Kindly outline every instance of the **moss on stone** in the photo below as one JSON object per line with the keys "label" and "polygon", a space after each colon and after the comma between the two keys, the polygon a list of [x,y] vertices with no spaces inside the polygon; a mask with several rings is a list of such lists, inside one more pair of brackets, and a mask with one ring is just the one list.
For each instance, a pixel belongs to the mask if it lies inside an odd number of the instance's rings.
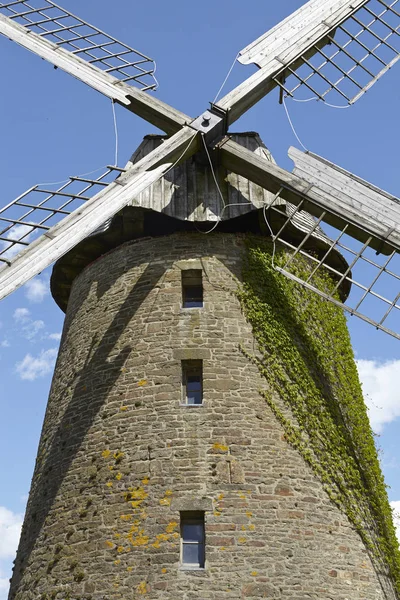
{"label": "moss on stone", "polygon": [[[273,268],[270,242],[250,236],[245,244],[247,249],[243,277],[244,282],[239,294],[244,312],[251,325],[260,350],[260,356],[248,355],[268,383],[268,392],[260,391],[284,429],[287,441],[298,450],[324,484],[330,498],[347,516],[361,536],[378,570],[388,571],[399,594],[400,592],[400,554],[390,507],[355,363],[345,318],[341,309],[283,276]],[[298,256],[295,275],[300,276],[310,271],[309,262]],[[274,264],[279,265],[285,257],[285,250],[277,249]],[[328,276],[320,276],[319,285],[329,285]],[[280,397],[290,412],[275,402],[276,395]]]}

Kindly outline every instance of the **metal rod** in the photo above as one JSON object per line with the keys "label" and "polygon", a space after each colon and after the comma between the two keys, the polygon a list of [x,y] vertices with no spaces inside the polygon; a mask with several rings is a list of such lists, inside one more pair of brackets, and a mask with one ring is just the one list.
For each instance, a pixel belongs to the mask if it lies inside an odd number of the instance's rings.
{"label": "metal rod", "polygon": [[[297,255],[300,252],[304,245],[315,231],[325,216],[327,211],[323,211],[318,219],[314,223],[313,227],[308,231],[307,232],[306,236],[304,237],[302,241],[297,247],[295,251],[291,257],[286,263],[283,268],[286,268],[292,261]],[[291,221],[293,224],[293,220],[291,216]]]}
{"label": "metal rod", "polygon": [[6,218],[1,216],[1,220],[11,223],[15,225],[24,225],[30,227],[34,228],[32,229],[38,228],[46,230],[47,230],[51,228],[47,226],[43,226],[37,223],[27,222],[19,220]]}
{"label": "metal rod", "polygon": [[382,273],[385,272],[386,267],[395,254],[394,250],[393,253],[389,256],[387,260],[380,270],[378,272],[376,276],[371,283],[368,290],[365,291],[364,294],[359,301],[355,307],[355,310],[357,310],[368,294],[372,289],[372,288],[378,280]]}
{"label": "metal rod", "polygon": [[395,299],[379,323],[380,326],[386,319],[389,315],[393,308],[400,308],[397,304],[396,304],[400,297],[400,292],[399,292]]}
{"label": "metal rod", "polygon": [[36,210],[41,210],[50,211],[55,213],[59,213],[66,214],[66,215],[71,214],[70,212],[57,209],[49,207],[45,207],[43,206],[38,208],[37,206],[26,203],[19,203],[16,205],[26,207],[33,208]]}
{"label": "metal rod", "polygon": [[341,231],[338,237],[332,243],[317,265],[312,271],[307,279],[307,283],[312,278],[318,269],[322,266],[324,266],[324,262],[331,252],[331,251],[335,249],[335,247],[340,239],[345,233],[345,232],[348,227],[347,223],[345,227],[342,231]]}
{"label": "metal rod", "polygon": [[276,267],[276,269],[288,278],[298,283],[307,289],[316,293],[320,296],[353,315],[354,315],[367,322],[386,333],[396,338],[396,339],[400,339],[400,335],[393,331],[381,325],[377,322],[359,312],[355,311],[330,295],[307,283],[290,273],[283,271],[280,267]]}

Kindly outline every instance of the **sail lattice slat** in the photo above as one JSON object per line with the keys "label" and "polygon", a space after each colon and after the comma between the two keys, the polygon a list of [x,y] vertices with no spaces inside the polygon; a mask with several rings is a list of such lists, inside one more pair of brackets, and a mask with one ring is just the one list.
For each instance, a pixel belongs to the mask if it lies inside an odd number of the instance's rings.
{"label": "sail lattice slat", "polygon": [[144,54],[130,47],[79,18],[49,0],[17,0],[12,2],[0,2],[0,12],[21,25],[74,54],[105,71],[112,74],[120,80],[127,82],[136,81],[143,90],[154,89],[158,86],[154,76],[155,70],[155,65],[153,60]]}
{"label": "sail lattice slat", "polygon": [[354,103],[385,73],[400,59],[400,0],[369,0],[366,4],[354,12],[348,19],[291,64],[283,69],[274,79],[286,94],[300,100],[307,100],[313,98],[341,106]]}
{"label": "sail lattice slat", "polygon": [[[281,202],[278,196],[264,209],[266,219],[273,232],[273,241],[284,245],[285,252],[275,258],[275,268],[284,275],[344,309],[348,314],[356,316],[400,340],[400,255],[394,250],[387,255],[378,253],[371,248],[372,236],[361,243],[348,233],[348,225],[344,224],[342,228],[334,228],[323,223],[330,220],[327,209],[320,208],[319,213],[313,218],[306,212],[307,202],[301,202],[296,206]],[[305,258],[308,268],[299,270],[297,255]],[[321,223],[324,227],[325,237],[319,233]],[[350,294],[345,301],[345,296],[350,290]]]}
{"label": "sail lattice slat", "polygon": [[71,177],[61,185],[53,184],[41,184],[33,186],[6,206],[0,209],[0,264],[9,264],[12,258],[16,256],[22,249],[47,231],[90,199],[102,189],[108,186],[122,170],[116,167],[109,167],[105,168],[95,180],[83,177]]}

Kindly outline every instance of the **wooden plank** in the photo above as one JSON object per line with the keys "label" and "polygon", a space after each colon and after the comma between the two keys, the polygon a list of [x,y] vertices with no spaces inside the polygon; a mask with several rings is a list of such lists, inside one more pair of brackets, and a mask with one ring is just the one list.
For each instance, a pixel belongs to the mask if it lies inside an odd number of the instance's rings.
{"label": "wooden plank", "polygon": [[185,127],[133,166],[129,170],[71,214],[33,242],[19,254],[10,261],[10,265],[0,270],[0,299],[5,297],[47,267],[94,231],[131,201],[145,189],[163,175],[178,158],[186,158],[199,149],[199,137],[190,127]]}
{"label": "wooden plank", "polygon": [[[325,171],[323,187],[319,179],[313,175],[305,178],[289,172],[258,156],[228,138],[219,143],[216,148],[220,156],[220,160],[226,168],[247,178],[275,194],[283,187],[281,197],[296,206],[305,199],[304,210],[319,217],[322,209],[328,211],[323,221],[341,230],[345,224],[349,225],[346,233],[365,243],[369,236],[373,237],[370,247],[385,253],[389,253],[393,249],[400,253],[400,223],[397,219],[398,200],[392,200],[391,206],[384,215],[380,215],[380,205],[390,202],[390,196],[368,184],[364,184],[365,191],[374,190],[381,194],[380,204],[376,205],[371,201],[361,206],[360,202],[354,207],[350,196],[345,196],[333,186],[329,189],[329,178]],[[360,180],[355,178],[357,184],[355,193],[362,195],[358,187]],[[334,165],[331,169],[336,172],[341,169]],[[353,185],[351,180],[348,184]]]}
{"label": "wooden plank", "polygon": [[193,119],[147,93],[141,91],[105,72],[75,55],[47,40],[30,30],[0,14],[0,33],[34,53],[110,98],[167,133],[174,134]]}
{"label": "wooden plank", "polygon": [[400,200],[325,159],[313,154],[303,152],[292,147],[289,151],[289,157],[295,162],[294,174],[313,184],[330,204],[339,208],[345,215],[354,220],[358,220],[371,231],[377,235],[382,235],[382,230],[388,232],[393,229],[389,237],[396,236],[400,237]]}
{"label": "wooden plank", "polygon": [[240,62],[247,64],[253,62],[260,66],[260,70],[253,75],[224,97],[218,101],[217,106],[228,112],[228,120],[230,125],[275,87],[273,79],[282,69],[289,65],[295,65],[299,58],[316,44],[321,41],[340,24],[365,4],[369,0],[311,0],[309,2],[247,47],[241,52]]}

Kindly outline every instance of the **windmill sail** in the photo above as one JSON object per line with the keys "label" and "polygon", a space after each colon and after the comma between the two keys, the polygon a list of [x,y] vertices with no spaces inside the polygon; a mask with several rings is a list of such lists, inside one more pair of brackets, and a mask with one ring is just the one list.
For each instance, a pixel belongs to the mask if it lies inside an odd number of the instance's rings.
{"label": "windmill sail", "polygon": [[[275,243],[283,244],[285,251],[276,261],[275,267],[283,274],[339,306],[400,340],[400,200],[322,158],[290,148],[289,156],[295,161],[294,173],[290,173],[230,140],[225,140],[218,145],[222,162],[226,168],[250,179],[276,195],[273,199],[265,204],[264,211],[267,226]],[[326,237],[323,248],[316,248],[313,236],[321,225],[325,226]],[[299,254],[306,257],[311,266],[307,273],[299,274],[295,258]],[[348,266],[333,266],[329,258],[339,252],[346,260]],[[329,279],[319,276],[321,272],[330,275]],[[343,290],[350,291],[347,301]]]}
{"label": "windmill sail", "polygon": [[219,107],[229,111],[229,122],[233,122],[276,86],[280,86],[285,93],[303,100],[312,98],[329,101],[339,105],[352,104],[400,59],[400,0],[311,0],[288,18],[241,51],[239,61],[244,64],[255,63],[261,69],[217,103]]}
{"label": "windmill sail", "polygon": [[106,72],[125,82],[135,81],[144,90],[157,88],[157,83],[154,75],[155,69],[155,64],[153,60],[144,54],[130,47],[86,22],[49,0],[19,0],[0,3],[0,12],[10,19],[37,34],[44,39],[51,41],[59,48],[63,48],[95,65]]}
{"label": "windmill sail", "polygon": [[[195,142],[196,134],[191,128],[183,128],[181,132],[170,138],[160,147],[156,149],[122,174],[113,183],[106,183],[110,176],[116,169],[111,167],[95,181],[82,178],[71,178],[61,187],[53,191],[46,186],[35,186],[23,194],[0,211],[0,261],[4,266],[0,270],[0,299],[7,296],[62,256],[125,206],[149,186],[159,179],[171,166],[171,161],[182,160],[199,149]],[[39,200],[32,200],[33,195],[38,196]]]}
{"label": "windmill sail", "polygon": [[126,45],[61,8],[48,0],[19,0],[0,4],[0,33],[31,51],[132,111],[166,132],[172,134],[178,131],[190,118],[130,84],[134,82],[140,84],[143,90],[154,89],[157,85],[154,75],[155,68],[153,60]]}

